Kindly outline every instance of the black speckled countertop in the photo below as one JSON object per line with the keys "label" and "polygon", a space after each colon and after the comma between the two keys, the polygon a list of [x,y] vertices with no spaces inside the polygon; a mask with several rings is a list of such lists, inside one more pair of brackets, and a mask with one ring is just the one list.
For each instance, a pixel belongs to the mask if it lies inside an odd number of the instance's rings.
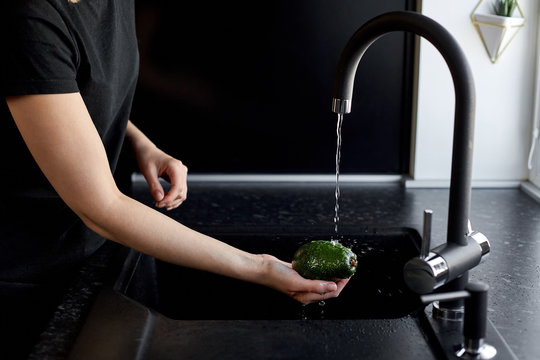
{"label": "black speckled countertop", "polygon": [[[485,234],[491,242],[492,250],[486,261],[470,272],[471,279],[484,281],[490,285],[488,316],[518,359],[540,359],[540,343],[537,339],[540,334],[540,205],[519,189],[473,189],[470,218],[474,229]],[[283,233],[292,228],[304,231],[327,228],[328,233],[333,232],[334,200],[334,183],[190,183],[188,199],[182,206],[168,214],[186,225],[206,233],[219,233],[264,232]],[[386,227],[407,226],[420,229],[423,218],[423,210],[429,208],[434,211],[432,241],[432,247],[445,242],[449,193],[447,189],[408,189],[397,183],[365,184],[343,183],[341,187],[340,222],[344,227]],[[108,270],[118,265],[109,247],[82,270],[80,280],[71,290],[35,349],[32,359],[64,359],[85,320],[85,316]],[[144,184],[136,183],[133,187],[133,196],[144,203],[151,204],[152,200]]]}

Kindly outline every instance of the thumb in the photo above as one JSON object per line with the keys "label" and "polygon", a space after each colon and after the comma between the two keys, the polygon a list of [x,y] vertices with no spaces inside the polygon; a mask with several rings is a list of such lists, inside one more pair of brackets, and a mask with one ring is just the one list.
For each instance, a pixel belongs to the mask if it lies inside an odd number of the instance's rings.
{"label": "thumb", "polygon": [[157,202],[161,201],[164,197],[164,193],[160,184],[158,183],[159,188],[157,188],[153,190],[151,190],[151,193],[153,197]]}
{"label": "thumb", "polygon": [[155,200],[158,202],[162,200],[164,197],[164,192],[163,188],[160,183],[157,176],[148,176],[146,178],[149,188],[150,192]]}

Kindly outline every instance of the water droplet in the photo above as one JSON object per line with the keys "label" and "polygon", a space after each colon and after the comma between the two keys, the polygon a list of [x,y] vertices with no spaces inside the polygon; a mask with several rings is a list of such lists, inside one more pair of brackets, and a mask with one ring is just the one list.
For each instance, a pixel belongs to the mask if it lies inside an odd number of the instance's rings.
{"label": "water droplet", "polygon": [[306,304],[302,304],[300,311],[300,319],[303,320],[308,320],[308,317],[306,313]]}

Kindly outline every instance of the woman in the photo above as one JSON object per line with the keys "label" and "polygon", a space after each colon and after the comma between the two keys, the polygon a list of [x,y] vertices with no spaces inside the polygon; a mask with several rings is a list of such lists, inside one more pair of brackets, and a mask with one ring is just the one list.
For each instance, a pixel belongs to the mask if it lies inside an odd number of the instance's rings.
{"label": "woman", "polygon": [[[37,293],[46,294],[63,282],[63,274],[100,247],[108,239],[171,263],[208,271],[268,286],[306,303],[338,296],[347,280],[332,282],[303,279],[289,265],[269,255],[257,255],[244,252],[192,230],[121,193],[114,182],[113,174],[124,138],[128,140],[158,208],[173,209],[179,206],[187,197],[187,168],[179,161],[162,152],[128,120],[138,73],[138,55],[135,33],[133,0],[17,0],[2,2],[2,42],[3,46],[1,83],[3,99],[0,112],[1,184],[8,194],[2,201],[0,225],[0,298],[28,312],[28,305],[23,303]],[[28,346],[36,339],[27,332],[39,333],[39,326],[31,326],[32,317],[24,321],[12,310],[2,315],[3,339],[13,350],[26,341]],[[158,180],[160,176],[170,179],[171,189],[165,193]],[[54,305],[58,298],[53,296],[46,309]]]}

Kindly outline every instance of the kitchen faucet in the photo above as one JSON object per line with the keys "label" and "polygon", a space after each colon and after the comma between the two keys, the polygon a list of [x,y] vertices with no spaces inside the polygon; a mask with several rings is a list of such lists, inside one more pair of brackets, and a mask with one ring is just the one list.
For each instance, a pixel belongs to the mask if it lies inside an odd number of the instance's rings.
{"label": "kitchen faucet", "polygon": [[[450,33],[434,20],[415,12],[399,11],[381,15],[369,21],[356,31],[343,50],[339,62],[334,87],[332,111],[340,116],[350,112],[355,74],[362,56],[372,43],[385,34],[396,31],[404,31],[413,33],[426,39],[440,52],[447,64],[453,80],[455,92],[455,112],[449,206],[446,243],[430,250],[431,211],[425,211],[423,243],[420,256],[407,262],[404,268],[404,278],[407,285],[411,290],[419,294],[427,294],[444,285],[440,291],[455,292],[464,292],[468,284],[468,271],[479,264],[490,251],[489,241],[484,235],[471,229],[469,218],[474,131],[475,91],[473,77],[466,58],[460,46]],[[463,316],[463,297],[457,296],[438,304],[434,315],[454,320],[460,320]]]}

